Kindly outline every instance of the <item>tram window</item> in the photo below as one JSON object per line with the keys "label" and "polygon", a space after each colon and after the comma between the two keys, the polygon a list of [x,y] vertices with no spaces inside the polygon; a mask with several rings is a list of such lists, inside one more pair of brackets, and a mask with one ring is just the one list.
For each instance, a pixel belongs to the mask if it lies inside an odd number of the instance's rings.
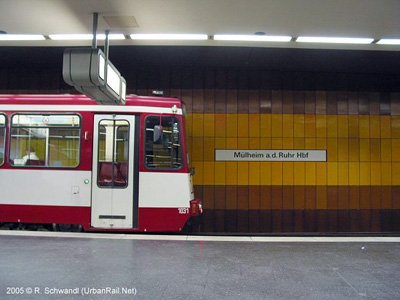
{"label": "tram window", "polygon": [[151,116],[146,118],[145,125],[145,164],[148,169],[180,169],[182,166],[182,149],[181,144],[182,142],[179,118],[166,116]]}
{"label": "tram window", "polygon": [[3,166],[5,154],[4,156],[5,150],[5,139],[6,133],[5,135],[6,127],[5,129],[6,121],[5,117],[4,115],[0,115],[0,167],[2,164]]}
{"label": "tram window", "polygon": [[61,115],[37,114],[33,115],[21,114],[12,116],[11,125],[10,154],[10,164],[17,167],[22,166],[61,167],[77,167],[79,164],[80,140],[80,117],[77,115]]}
{"label": "tram window", "polygon": [[127,187],[128,183],[129,133],[129,123],[125,120],[102,120],[99,125],[99,135],[98,142],[99,140],[98,155],[98,173],[97,182],[99,187],[117,187],[122,188]]}

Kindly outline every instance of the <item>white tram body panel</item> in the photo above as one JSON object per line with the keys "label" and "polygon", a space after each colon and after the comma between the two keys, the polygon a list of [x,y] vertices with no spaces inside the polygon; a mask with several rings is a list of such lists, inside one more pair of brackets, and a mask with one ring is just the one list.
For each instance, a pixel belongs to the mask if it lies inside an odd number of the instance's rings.
{"label": "white tram body panel", "polygon": [[85,183],[86,180],[91,179],[91,172],[87,171],[31,170],[12,170],[8,169],[6,170],[1,170],[0,190],[1,190],[0,204],[26,205],[55,206],[90,207],[91,195],[91,186]]}
{"label": "white tram body panel", "polygon": [[[29,205],[73,206],[91,207],[92,184],[85,184],[86,180],[91,180],[92,176],[92,172],[82,171],[60,171],[56,170],[52,171],[28,170],[2,170],[0,188],[2,191],[0,199],[0,204]],[[187,199],[194,200],[194,195],[188,183],[190,174],[177,174],[171,177],[170,173],[157,173],[139,172],[139,207],[146,208],[176,208],[189,207]]]}
{"label": "white tram body panel", "polygon": [[190,174],[182,173],[176,174],[172,178],[169,173],[155,173],[141,172],[139,175],[139,206],[149,208],[163,207],[168,208],[188,208],[187,199],[194,200],[194,195],[191,190],[189,182],[190,180]]}

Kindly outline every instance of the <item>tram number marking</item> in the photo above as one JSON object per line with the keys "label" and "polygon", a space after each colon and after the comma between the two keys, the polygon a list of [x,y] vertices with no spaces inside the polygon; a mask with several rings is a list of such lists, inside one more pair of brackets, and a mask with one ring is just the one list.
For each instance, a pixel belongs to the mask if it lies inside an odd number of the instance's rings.
{"label": "tram number marking", "polygon": [[185,208],[178,208],[178,213],[181,214],[189,214],[189,208],[187,208],[183,207]]}

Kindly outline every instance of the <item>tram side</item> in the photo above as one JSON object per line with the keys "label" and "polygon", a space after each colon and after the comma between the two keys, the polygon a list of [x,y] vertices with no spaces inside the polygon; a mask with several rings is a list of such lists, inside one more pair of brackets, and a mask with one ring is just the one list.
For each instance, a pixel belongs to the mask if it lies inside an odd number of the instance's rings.
{"label": "tram side", "polygon": [[176,99],[143,97],[128,97],[126,106],[101,106],[83,96],[12,96],[2,95],[0,99],[0,187],[2,191],[0,199],[0,222],[8,224],[46,224],[55,228],[80,227],[92,231],[180,231],[191,218],[201,214],[201,201],[194,198],[186,152],[184,130],[184,107],[182,102]]}

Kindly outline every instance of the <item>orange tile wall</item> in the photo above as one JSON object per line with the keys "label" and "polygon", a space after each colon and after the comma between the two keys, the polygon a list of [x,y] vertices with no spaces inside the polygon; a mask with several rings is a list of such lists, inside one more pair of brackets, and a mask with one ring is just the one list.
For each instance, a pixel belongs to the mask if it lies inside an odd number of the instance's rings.
{"label": "orange tile wall", "polygon": [[[192,110],[187,117],[188,144],[191,155],[191,164],[197,170],[194,178],[195,192],[203,199],[205,211],[204,231],[231,232],[307,232],[394,231],[397,213],[400,206],[400,93],[385,94],[368,92],[265,90],[193,90],[190,98]],[[316,149],[327,150],[327,162],[215,162],[215,149]]]}

